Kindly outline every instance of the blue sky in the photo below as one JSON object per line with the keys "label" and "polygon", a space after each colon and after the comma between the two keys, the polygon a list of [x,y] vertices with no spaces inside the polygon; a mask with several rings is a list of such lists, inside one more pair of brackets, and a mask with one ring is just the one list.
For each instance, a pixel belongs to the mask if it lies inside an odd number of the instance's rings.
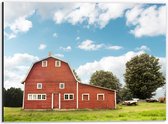
{"label": "blue sky", "polygon": [[[166,8],[164,4],[132,4],[96,3],[73,3],[69,4],[65,3],[46,3],[27,3],[21,2],[19,3],[5,2],[5,10],[6,8],[5,17],[5,59],[6,63],[5,68],[6,69],[5,76],[5,86],[8,87],[15,85],[17,87],[22,87],[18,82],[22,80],[31,64],[39,59],[44,58],[48,55],[48,52],[52,52],[53,55],[69,62],[72,68],[76,70],[83,82],[88,83],[90,76],[94,71],[103,69],[104,70],[112,71],[120,80],[120,81],[124,86],[123,76],[124,70],[124,64],[134,56],[145,52],[160,58],[160,63],[162,66],[162,71],[165,75],[165,69],[166,43],[166,39],[165,35],[166,31]],[[21,74],[21,76],[16,78],[15,73]],[[12,84],[8,83],[12,81],[17,82]],[[7,65],[12,63],[13,63],[13,67]],[[88,72],[87,76],[84,74]]]}

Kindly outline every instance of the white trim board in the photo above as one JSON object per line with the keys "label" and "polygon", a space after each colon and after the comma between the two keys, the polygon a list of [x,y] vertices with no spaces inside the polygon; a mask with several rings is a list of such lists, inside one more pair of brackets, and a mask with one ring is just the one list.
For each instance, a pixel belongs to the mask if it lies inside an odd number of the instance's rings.
{"label": "white trim board", "polygon": [[25,82],[24,85],[23,95],[22,108],[23,110],[24,108],[24,104],[25,100],[24,102],[25,96]]}
{"label": "white trim board", "polygon": [[77,89],[76,93],[77,91],[76,96],[76,107],[78,110],[79,105],[78,100],[78,92],[79,94],[78,89],[79,88],[78,85],[79,83],[77,81],[77,86],[76,91]]}
{"label": "white trim board", "polygon": [[61,109],[61,94],[59,92],[59,109]]}
{"label": "white trim board", "polygon": [[54,107],[54,93],[52,93],[51,100],[51,109],[55,108]]}

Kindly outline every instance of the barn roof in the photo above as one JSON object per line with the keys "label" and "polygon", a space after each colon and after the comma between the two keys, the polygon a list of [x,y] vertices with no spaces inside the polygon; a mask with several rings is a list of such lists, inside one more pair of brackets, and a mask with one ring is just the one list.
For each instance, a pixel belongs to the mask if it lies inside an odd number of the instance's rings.
{"label": "barn roof", "polygon": [[74,77],[77,82],[80,82],[76,77],[72,69],[71,68],[71,67],[68,62],[65,61],[59,58],[55,57],[51,55],[47,57],[39,60],[33,63],[30,68],[27,74],[26,75],[26,76],[22,82],[20,83],[24,84],[24,83],[27,78],[29,74],[32,69],[33,65],[44,60],[48,59],[49,58],[53,58],[61,61],[66,63],[66,65],[67,63]]}
{"label": "barn roof", "polygon": [[92,85],[90,84],[86,84],[79,82],[80,84],[89,86],[98,88],[111,91],[115,92],[116,90],[111,89],[99,86]]}

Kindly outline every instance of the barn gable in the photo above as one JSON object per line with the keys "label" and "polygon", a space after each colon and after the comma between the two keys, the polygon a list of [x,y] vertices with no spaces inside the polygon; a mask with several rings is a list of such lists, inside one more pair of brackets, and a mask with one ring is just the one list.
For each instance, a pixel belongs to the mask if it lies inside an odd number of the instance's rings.
{"label": "barn gable", "polygon": [[[59,60],[62,64],[63,66],[64,64],[64,69],[69,69],[69,71],[76,82],[79,82],[76,77],[74,73],[73,72],[73,71],[67,62],[58,58],[51,56],[48,57],[43,59],[42,59],[32,64],[32,65],[25,78],[21,83],[24,84],[25,80],[26,81],[33,71],[33,69],[34,69],[38,68],[37,71],[39,68],[39,66],[42,66],[42,62],[45,61],[46,61],[53,59],[53,60],[52,60],[52,65],[50,65],[51,63],[46,63],[49,65],[48,70],[52,70],[53,68],[53,72],[55,71],[59,70],[59,68],[55,68],[55,63],[53,63],[53,61],[54,59],[54,61]],[[37,76],[34,76],[37,78],[41,75],[45,77],[46,75],[47,77],[47,69],[45,68],[43,68],[43,72],[45,73],[42,74],[37,72],[39,71],[36,72],[37,74],[33,73]],[[49,77],[50,79],[51,76],[51,72]],[[53,77],[57,75],[54,75],[54,72],[53,75]],[[41,70],[40,72],[42,72]],[[58,76],[60,76],[59,74]],[[33,79],[32,77],[31,79]],[[46,74],[45,72],[46,71]]]}

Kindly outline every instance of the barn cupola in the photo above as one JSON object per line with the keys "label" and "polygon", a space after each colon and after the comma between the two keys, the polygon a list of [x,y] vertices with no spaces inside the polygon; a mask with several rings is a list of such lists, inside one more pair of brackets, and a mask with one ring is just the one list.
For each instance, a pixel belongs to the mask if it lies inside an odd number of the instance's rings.
{"label": "barn cupola", "polygon": [[50,51],[48,54],[48,57],[51,57],[52,55],[52,53]]}

